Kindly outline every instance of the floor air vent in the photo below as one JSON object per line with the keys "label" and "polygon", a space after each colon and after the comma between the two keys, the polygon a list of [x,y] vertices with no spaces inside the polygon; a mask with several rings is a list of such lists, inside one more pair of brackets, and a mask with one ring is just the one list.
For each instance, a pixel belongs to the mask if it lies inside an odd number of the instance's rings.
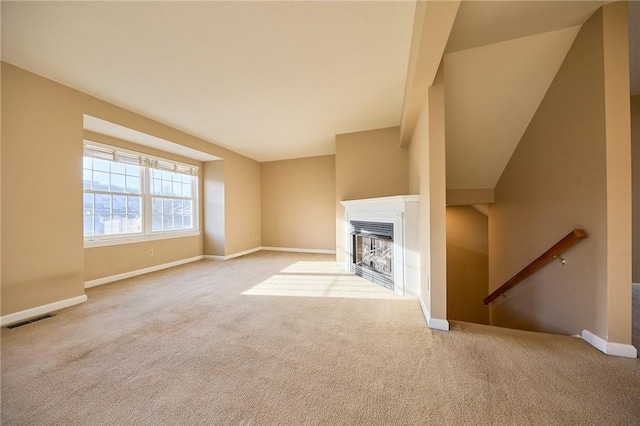
{"label": "floor air vent", "polygon": [[55,316],[52,314],[46,314],[37,317],[31,318],[31,319],[15,323],[6,326],[5,328],[10,329],[16,328],[19,327],[35,322]]}

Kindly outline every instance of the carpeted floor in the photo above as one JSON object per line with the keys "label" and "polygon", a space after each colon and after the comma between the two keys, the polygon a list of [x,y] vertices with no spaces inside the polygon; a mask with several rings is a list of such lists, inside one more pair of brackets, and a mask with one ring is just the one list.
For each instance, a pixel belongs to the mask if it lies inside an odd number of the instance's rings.
{"label": "carpeted floor", "polygon": [[60,312],[54,317],[11,330],[2,329],[2,425],[372,425],[627,425],[640,424],[640,360],[606,356],[577,338],[504,329],[465,323],[453,323],[450,333],[427,329],[417,300],[401,298],[361,279],[343,273],[330,256],[262,252],[225,262],[203,261],[87,290],[89,302]]}

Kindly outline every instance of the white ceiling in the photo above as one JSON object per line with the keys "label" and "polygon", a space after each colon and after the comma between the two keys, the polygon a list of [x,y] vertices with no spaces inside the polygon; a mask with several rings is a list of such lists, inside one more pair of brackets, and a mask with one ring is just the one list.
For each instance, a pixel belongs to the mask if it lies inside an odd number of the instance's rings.
{"label": "white ceiling", "polygon": [[2,60],[133,111],[260,161],[333,154],[337,134],[399,125],[416,2],[2,2]]}

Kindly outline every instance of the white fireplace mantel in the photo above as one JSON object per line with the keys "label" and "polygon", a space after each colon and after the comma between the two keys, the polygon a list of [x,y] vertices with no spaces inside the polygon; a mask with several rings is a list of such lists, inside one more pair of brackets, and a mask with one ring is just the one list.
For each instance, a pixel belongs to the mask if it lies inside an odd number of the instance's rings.
{"label": "white fireplace mantel", "polygon": [[345,262],[345,269],[351,271],[352,250],[351,237],[351,221],[357,221],[390,223],[394,224],[393,267],[394,291],[401,296],[409,294],[415,296],[419,295],[419,278],[420,264],[418,231],[419,209],[419,195],[402,195],[396,196],[343,201],[341,203],[345,208],[345,247],[348,253]]}

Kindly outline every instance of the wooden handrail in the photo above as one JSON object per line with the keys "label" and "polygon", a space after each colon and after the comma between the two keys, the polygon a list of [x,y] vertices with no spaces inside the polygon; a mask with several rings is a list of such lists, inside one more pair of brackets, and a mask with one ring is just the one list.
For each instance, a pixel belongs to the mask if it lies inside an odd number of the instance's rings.
{"label": "wooden handrail", "polygon": [[484,304],[487,305],[511,288],[513,287],[529,276],[563,252],[587,236],[583,229],[575,229],[567,235],[548,250],[536,259],[510,279],[493,292],[483,300]]}

